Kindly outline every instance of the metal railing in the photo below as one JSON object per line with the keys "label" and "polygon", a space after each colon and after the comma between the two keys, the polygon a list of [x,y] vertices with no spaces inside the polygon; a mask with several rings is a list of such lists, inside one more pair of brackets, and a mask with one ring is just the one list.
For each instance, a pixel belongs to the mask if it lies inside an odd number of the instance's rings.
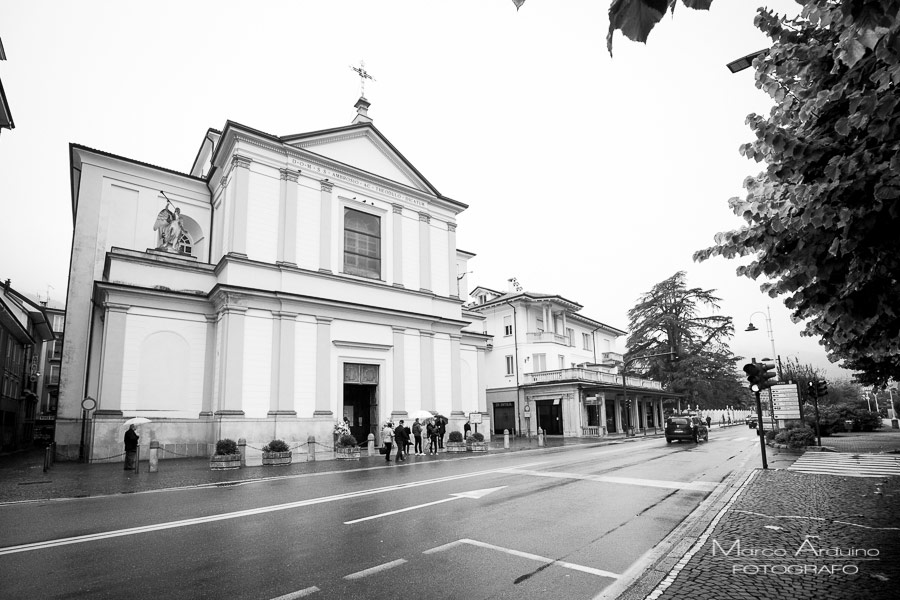
{"label": "metal railing", "polygon": [[[524,375],[524,384],[547,383],[576,380],[617,385],[622,385],[622,375],[606,373],[590,369],[580,368],[571,368],[551,371],[543,371]],[[633,388],[641,388],[657,390],[662,390],[662,382],[654,381],[633,377],[626,377],[626,385]]]}

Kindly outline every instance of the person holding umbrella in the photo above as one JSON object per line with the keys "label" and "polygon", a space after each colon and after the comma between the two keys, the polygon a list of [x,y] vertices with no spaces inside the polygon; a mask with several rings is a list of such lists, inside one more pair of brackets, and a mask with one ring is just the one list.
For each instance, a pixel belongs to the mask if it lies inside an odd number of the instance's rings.
{"label": "person holding umbrella", "polygon": [[124,436],[125,456],[125,461],[124,470],[135,470],[135,461],[137,453],[139,436],[135,430],[135,425],[131,424],[126,432]]}

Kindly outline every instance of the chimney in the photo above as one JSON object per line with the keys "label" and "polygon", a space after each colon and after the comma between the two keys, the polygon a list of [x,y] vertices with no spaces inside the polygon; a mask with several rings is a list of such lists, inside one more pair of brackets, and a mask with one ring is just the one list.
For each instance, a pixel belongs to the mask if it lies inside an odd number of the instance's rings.
{"label": "chimney", "polygon": [[508,279],[508,293],[512,294],[516,293],[521,292],[523,288],[520,285],[516,278],[512,277],[512,278]]}
{"label": "chimney", "polygon": [[355,106],[357,113],[356,117],[353,119],[352,124],[365,123],[371,123],[372,119],[367,115],[367,111],[370,105],[370,104],[364,97],[360,97]]}

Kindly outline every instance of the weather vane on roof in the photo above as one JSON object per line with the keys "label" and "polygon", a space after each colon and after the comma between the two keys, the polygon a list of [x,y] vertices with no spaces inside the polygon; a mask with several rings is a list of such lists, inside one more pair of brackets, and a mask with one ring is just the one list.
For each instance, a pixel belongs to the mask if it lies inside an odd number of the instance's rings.
{"label": "weather vane on roof", "polygon": [[360,76],[361,91],[360,93],[361,97],[365,97],[364,87],[365,85],[365,79],[375,80],[365,69],[365,65],[363,60],[360,60],[360,65],[358,68],[351,65],[350,68],[356,72]]}

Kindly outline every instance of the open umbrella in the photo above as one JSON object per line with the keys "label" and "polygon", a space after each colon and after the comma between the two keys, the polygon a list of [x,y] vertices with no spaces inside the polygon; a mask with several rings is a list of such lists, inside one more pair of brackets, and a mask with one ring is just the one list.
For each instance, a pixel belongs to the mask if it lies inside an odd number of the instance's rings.
{"label": "open umbrella", "polygon": [[415,420],[417,417],[422,422],[427,420],[433,418],[434,415],[429,411],[423,410],[417,410],[410,414],[410,419]]}
{"label": "open umbrella", "polygon": [[151,422],[150,419],[143,417],[134,417],[125,421],[123,424],[124,427],[127,427],[131,425],[139,425]]}

